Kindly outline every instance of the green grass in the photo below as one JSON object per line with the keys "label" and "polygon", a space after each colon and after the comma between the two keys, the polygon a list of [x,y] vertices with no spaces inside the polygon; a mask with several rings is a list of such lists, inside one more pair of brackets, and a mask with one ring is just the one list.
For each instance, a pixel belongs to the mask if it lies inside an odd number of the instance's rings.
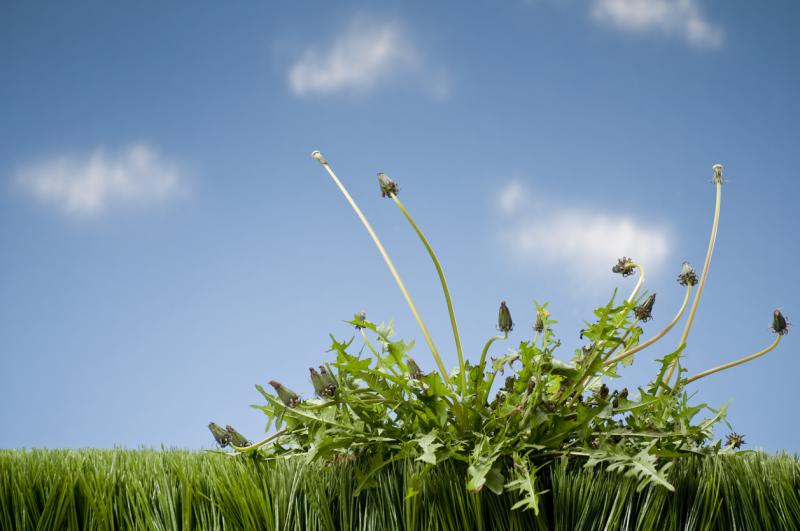
{"label": "green grass", "polygon": [[[353,463],[304,465],[299,458],[278,461],[169,450],[37,450],[29,451],[1,450],[0,455],[0,529],[265,529],[269,530],[356,529],[449,529],[545,529],[568,530],[595,529],[800,529],[800,463],[795,456],[755,454],[678,461],[668,474],[677,492],[651,485],[636,493],[636,481],[615,473],[555,466],[541,474],[542,502],[538,518],[532,511],[509,510],[518,497],[492,494],[486,490],[472,495],[465,490],[465,471],[448,462],[429,470],[421,481],[414,473],[420,469],[412,462],[399,463],[375,476],[375,487],[354,496],[360,468]],[[417,496],[406,498],[409,481],[416,481]]]}

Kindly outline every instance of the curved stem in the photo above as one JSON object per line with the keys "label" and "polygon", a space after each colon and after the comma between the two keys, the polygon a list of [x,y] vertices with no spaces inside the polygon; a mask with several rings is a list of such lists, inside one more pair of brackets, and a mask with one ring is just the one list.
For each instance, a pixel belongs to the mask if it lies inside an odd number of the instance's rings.
{"label": "curved stem", "polygon": [[440,372],[445,382],[449,384],[450,379],[447,371],[432,338],[399,274],[385,249],[368,221],[347,190],[335,174],[328,163],[320,153],[316,152],[314,153],[320,157],[314,157],[320,162],[344,196],[359,218],[378,249],[407,303],[416,321],[422,332],[428,346],[434,358]]}
{"label": "curved stem", "polygon": [[500,340],[505,340],[509,337],[507,332],[500,336],[494,336],[489,339],[483,348],[478,366],[483,370],[485,364],[485,360],[488,353],[489,348],[495,341]]}
{"label": "curved stem", "polygon": [[639,270],[640,274],[637,282],[632,292],[626,301],[629,303],[633,301],[638,293],[642,285],[645,278],[645,271],[642,265],[636,263],[632,265]]}
{"label": "curved stem", "polygon": [[244,447],[238,447],[231,445],[233,449],[240,453],[248,453],[254,450],[275,439],[276,439],[287,431],[285,429],[277,432],[271,435],[260,441],[248,446]]}
{"label": "curved stem", "polygon": [[668,325],[657,334],[648,340],[619,354],[615,357],[608,360],[603,364],[608,365],[612,365],[627,358],[648,347],[660,339],[670,331],[680,319],[687,306],[692,287],[691,284],[688,284],[683,302],[675,317],[673,319]]}
{"label": "curved stem", "polygon": [[440,263],[434,251],[419,227],[399,199],[395,194],[391,194],[391,197],[410,224],[422,242],[434,264],[436,270],[442,287],[447,306],[454,338],[459,364],[459,370],[462,393],[462,398],[466,392],[466,380],[464,359],[462,347],[450,293],[444,273]]}
{"label": "curved stem", "polygon": [[685,385],[709,375],[716,373],[753,360],[766,354],[775,348],[779,343],[782,337],[781,335],[778,335],[773,343],[764,349],[751,355],[732,362],[727,363],[711,369],[702,372],[685,380],[683,385]]}
{"label": "curved stem", "polygon": [[[678,348],[684,346],[688,337],[695,316],[708,274],[711,259],[713,254],[718,228],[721,204],[722,178],[715,178],[716,194],[714,215],[709,243],[701,277],[698,284],[698,288],[686,323],[682,334],[678,344]],[[677,361],[676,359],[671,365],[663,380],[664,384],[668,385],[672,377]]]}

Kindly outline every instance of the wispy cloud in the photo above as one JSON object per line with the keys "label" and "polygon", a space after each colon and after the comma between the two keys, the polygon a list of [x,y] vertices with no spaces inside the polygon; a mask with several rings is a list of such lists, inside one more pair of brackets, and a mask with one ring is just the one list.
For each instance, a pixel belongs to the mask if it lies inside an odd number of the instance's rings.
{"label": "wispy cloud", "polygon": [[670,251],[670,232],[666,227],[645,222],[628,215],[584,208],[573,205],[559,205],[550,199],[536,198],[521,181],[511,181],[503,188],[498,196],[497,206],[502,218],[502,242],[507,248],[511,256],[527,265],[546,267],[555,267],[589,283],[605,279],[612,279],[610,269],[620,256],[630,256],[641,262],[649,270],[658,270]]}
{"label": "wispy cloud", "polygon": [[182,174],[177,165],[164,159],[152,148],[145,144],[135,144],[119,151],[110,153],[100,146],[88,154],[80,155],[70,154],[60,155],[23,167],[17,172],[16,181],[21,188],[45,204],[50,205],[69,215],[88,217],[100,214],[117,206],[130,205],[144,205],[164,202],[178,195],[182,189]]}
{"label": "wispy cloud", "polygon": [[398,22],[381,22],[361,16],[355,18],[339,36],[326,45],[307,48],[290,68],[288,74],[289,87],[295,95],[324,94],[349,91],[366,92],[401,74],[409,76],[429,90],[437,97],[445,97],[449,90],[449,81],[445,71],[427,64],[421,52],[414,44],[414,40]]}
{"label": "wispy cloud", "polygon": [[642,32],[655,31],[684,38],[689,44],[700,47],[715,47],[721,45],[723,38],[722,30],[706,18],[698,4],[698,0],[593,0],[592,15],[600,22],[631,32]]}

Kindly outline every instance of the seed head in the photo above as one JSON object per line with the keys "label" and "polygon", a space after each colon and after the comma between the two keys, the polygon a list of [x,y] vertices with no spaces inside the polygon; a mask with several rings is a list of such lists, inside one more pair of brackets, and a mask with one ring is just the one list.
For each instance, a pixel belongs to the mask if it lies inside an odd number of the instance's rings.
{"label": "seed head", "polygon": [[698,280],[697,274],[692,267],[689,262],[685,261],[684,260],[680,274],[678,276],[678,283],[684,286],[690,285],[693,286],[697,284]]}
{"label": "seed head", "polygon": [[723,169],[723,164],[716,164],[712,167],[714,174],[712,180],[713,184],[721,184],[723,181],[722,173]]}
{"label": "seed head", "polygon": [[726,446],[731,446],[735,449],[739,449],[746,443],[743,435],[736,432],[733,432],[726,436]]}
{"label": "seed head", "polygon": [[509,331],[513,330],[513,322],[508,308],[505,301],[501,301],[498,318],[498,325],[497,327],[500,332],[508,333]]}
{"label": "seed head", "polygon": [[636,318],[643,322],[649,321],[652,317],[652,310],[655,302],[656,294],[652,293],[641,305],[634,307],[634,314]]}
{"label": "seed head", "polygon": [[618,263],[612,267],[612,272],[615,273],[620,274],[624,277],[630,276],[634,273],[635,269],[635,264],[632,259],[624,256],[622,258],[618,259]]}
{"label": "seed head", "polygon": [[220,448],[224,448],[231,443],[231,435],[224,429],[220,426],[213,422],[208,423],[208,427]]}
{"label": "seed head", "polygon": [[408,357],[406,362],[408,369],[408,373],[409,377],[415,380],[419,380],[422,378],[423,374],[420,368],[416,362],[412,358]]}
{"label": "seed head", "polygon": [[230,438],[231,444],[236,447],[243,447],[250,446],[251,442],[244,437],[244,436],[234,429],[231,425],[226,425],[225,431],[229,434]]}
{"label": "seed head", "polygon": [[383,172],[378,172],[378,180],[382,195],[384,198],[393,196],[398,194],[399,190],[399,186]]}
{"label": "seed head", "polygon": [[773,319],[772,328],[773,332],[781,336],[782,336],[788,333],[788,328],[789,324],[785,318],[780,311],[781,310],[775,309],[773,315]]}
{"label": "seed head", "polygon": [[278,394],[279,399],[287,406],[291,408],[295,407],[302,402],[299,396],[294,392],[276,381],[272,380],[269,383],[275,390]]}
{"label": "seed head", "polygon": [[319,150],[314,150],[311,154],[312,158],[316,160],[322,164],[326,164],[328,163],[324,156],[323,156]]}

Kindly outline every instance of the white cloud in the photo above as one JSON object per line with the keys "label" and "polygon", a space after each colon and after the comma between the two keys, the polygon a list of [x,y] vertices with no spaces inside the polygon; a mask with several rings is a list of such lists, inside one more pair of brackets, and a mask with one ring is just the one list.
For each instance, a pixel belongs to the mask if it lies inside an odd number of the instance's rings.
{"label": "white cloud", "polygon": [[644,32],[656,30],[665,34],[680,36],[693,45],[703,47],[713,47],[721,45],[723,36],[721,29],[707,20],[698,5],[698,0],[594,0],[592,13],[596,20],[631,32]]}
{"label": "white cloud", "polygon": [[523,263],[539,266],[556,267],[588,282],[605,279],[612,280],[611,268],[621,256],[628,256],[643,264],[648,271],[657,271],[670,253],[670,236],[667,228],[641,221],[629,215],[596,211],[569,205],[557,206],[553,201],[540,199],[532,200],[528,189],[517,180],[505,186],[498,196],[498,207],[503,216],[502,241],[512,256]]}
{"label": "white cloud", "polygon": [[147,144],[136,144],[114,153],[108,153],[100,146],[91,153],[82,156],[60,155],[23,168],[18,171],[16,181],[20,187],[46,204],[54,206],[67,214],[86,217],[99,214],[115,206],[128,205],[141,205],[164,202],[179,194],[182,188],[182,175],[177,165],[164,160]]}
{"label": "white cloud", "polygon": [[449,91],[449,81],[443,69],[429,69],[417,47],[413,45],[413,40],[396,22],[379,22],[363,17],[357,17],[333,42],[323,47],[308,47],[290,68],[288,75],[289,86],[295,95],[327,94],[339,91],[368,91],[401,73],[410,74],[430,90],[435,97],[445,97]]}

